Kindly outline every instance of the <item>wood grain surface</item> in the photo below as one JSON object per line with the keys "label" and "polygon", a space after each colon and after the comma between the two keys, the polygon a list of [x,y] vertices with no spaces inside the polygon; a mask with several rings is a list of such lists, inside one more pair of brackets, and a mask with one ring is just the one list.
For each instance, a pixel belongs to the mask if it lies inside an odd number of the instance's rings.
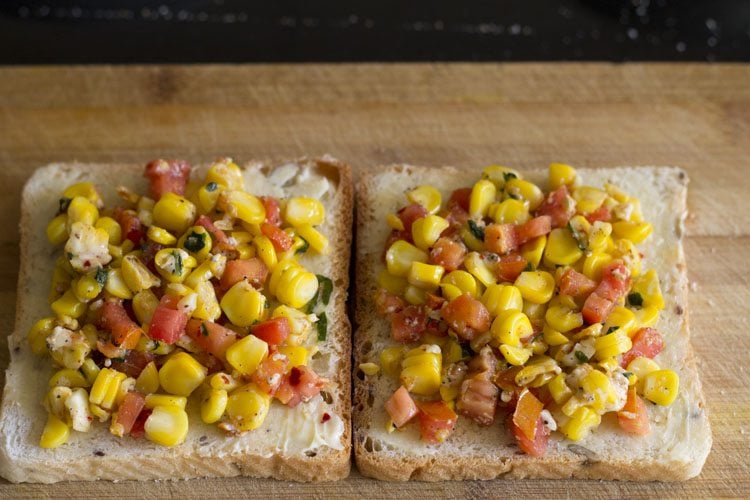
{"label": "wood grain surface", "polygon": [[[331,484],[300,484],[243,478],[141,483],[137,482],[41,485],[13,485],[0,481],[0,497],[245,497],[464,497],[509,495],[559,497],[750,496],[750,334],[750,290],[745,271],[750,252],[750,65],[606,64],[466,64],[422,65],[168,66],[138,67],[33,67],[0,69],[0,225],[5,229],[0,235],[0,320],[10,330],[15,315],[20,189],[34,168],[53,161],[144,162],[160,155],[198,161],[229,154],[240,160],[256,157],[290,157],[330,153],[351,163],[358,173],[382,163],[481,165],[498,162],[519,168],[542,167],[555,160],[580,166],[679,165],[691,175],[686,247],[691,284],[689,312],[714,434],[714,445],[702,474],[694,480],[677,484],[582,481],[510,481],[392,484],[369,480],[354,472],[348,480]],[[0,340],[0,368],[5,369],[8,357],[4,338]]]}

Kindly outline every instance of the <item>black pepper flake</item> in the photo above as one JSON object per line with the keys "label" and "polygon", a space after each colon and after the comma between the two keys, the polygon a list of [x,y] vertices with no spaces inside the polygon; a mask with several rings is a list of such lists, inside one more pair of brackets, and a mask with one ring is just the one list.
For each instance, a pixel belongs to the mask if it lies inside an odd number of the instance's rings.
{"label": "black pepper flake", "polygon": [[93,454],[98,457],[102,457],[106,455],[105,454],[103,451],[97,450],[93,452]]}

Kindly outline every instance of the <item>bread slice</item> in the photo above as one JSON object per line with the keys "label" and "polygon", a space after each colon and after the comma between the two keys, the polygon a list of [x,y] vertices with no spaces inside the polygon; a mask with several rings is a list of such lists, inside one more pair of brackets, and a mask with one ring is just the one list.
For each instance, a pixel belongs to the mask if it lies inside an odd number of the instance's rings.
{"label": "bread slice", "polygon": [[[661,366],[678,372],[681,386],[676,400],[669,408],[648,404],[652,431],[647,437],[630,437],[619,430],[615,419],[610,415],[587,438],[574,443],[553,432],[546,455],[541,459],[521,453],[501,418],[489,427],[480,427],[468,418],[460,418],[453,434],[442,445],[429,445],[420,441],[418,425],[409,425],[402,431],[387,433],[384,403],[396,387],[396,383],[386,376],[366,377],[359,372],[354,379],[354,447],[357,466],[364,475],[386,480],[437,480],[509,478],[581,478],[635,480],[683,480],[699,474],[710,449],[712,440],[707,412],[689,336],[687,308],[687,274],[682,242],[686,212],[687,174],[679,168],[622,168],[578,169],[584,185],[600,186],[607,180],[640,198],[645,219],[654,224],[653,235],[639,247],[645,255],[644,269],[655,268],[659,274],[666,306],[657,326],[664,336],[666,347],[656,359]],[[358,185],[355,340],[355,365],[369,361],[378,362],[379,354],[390,338],[388,322],[377,314],[372,302],[377,275],[383,267],[381,256],[389,229],[385,223],[386,216],[405,204],[404,191],[420,184],[435,185],[446,197],[454,189],[473,185],[480,173],[448,167],[436,169],[396,164],[364,177]],[[544,186],[545,172],[523,172],[525,177]]]}
{"label": "bread slice", "polygon": [[[38,318],[49,315],[47,299],[50,279],[56,253],[46,240],[44,228],[56,209],[61,191],[71,183],[86,180],[96,183],[108,207],[114,206],[116,186],[123,185],[142,192],[147,188],[142,165],[104,164],[53,164],[37,170],[25,186],[22,199],[21,236],[21,258],[15,331],[9,336],[10,360],[0,414],[0,475],[13,482],[53,482],[67,480],[179,479],[209,476],[256,476],[301,481],[329,481],[346,477],[350,471],[351,431],[350,370],[351,330],[345,307],[347,297],[352,217],[352,184],[350,166],[329,157],[318,159],[300,159],[272,168],[269,163],[257,162],[245,166],[246,189],[256,194],[321,196],[326,209],[326,221],[321,230],[330,238],[331,250],[328,256],[306,254],[302,261],[313,272],[329,276],[334,281],[334,290],[326,312],[329,322],[327,340],[317,343],[321,351],[310,361],[314,371],[331,381],[324,394],[291,410],[275,401],[262,427],[238,437],[227,437],[214,425],[205,425],[200,420],[198,404],[189,402],[190,432],[183,445],[166,449],[143,439],[117,438],[108,433],[108,425],[98,424],[88,433],[72,432],[68,443],[51,451],[37,446],[47,416],[41,402],[46,392],[51,368],[50,359],[35,357],[24,338],[29,328]],[[333,417],[325,423],[320,422],[324,411]]]}

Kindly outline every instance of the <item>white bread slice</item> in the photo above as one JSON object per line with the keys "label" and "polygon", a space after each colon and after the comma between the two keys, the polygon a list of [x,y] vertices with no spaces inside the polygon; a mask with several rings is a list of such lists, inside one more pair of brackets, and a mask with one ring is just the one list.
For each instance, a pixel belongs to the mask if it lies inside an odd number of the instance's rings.
{"label": "white bread slice", "polygon": [[[490,427],[480,427],[468,418],[460,418],[453,434],[442,445],[429,445],[420,441],[418,425],[409,425],[402,431],[387,433],[383,404],[396,388],[396,383],[386,376],[366,377],[356,371],[353,406],[354,444],[357,467],[364,475],[387,480],[425,480],[513,478],[579,478],[637,480],[683,480],[699,474],[711,447],[711,431],[688,331],[686,267],[682,244],[686,211],[687,174],[679,168],[657,167],[634,168],[623,167],[608,169],[577,169],[583,185],[600,186],[607,180],[641,199],[644,218],[655,225],[652,236],[639,246],[645,255],[644,269],[655,268],[659,274],[666,306],[657,325],[664,337],[666,348],[656,359],[661,366],[678,372],[680,379],[679,395],[671,406],[664,407],[648,404],[652,431],[647,437],[631,437],[620,431],[615,418],[604,418],[601,426],[584,439],[574,443],[554,432],[545,457],[535,458],[522,453],[500,418]],[[378,362],[379,354],[390,338],[389,323],[377,314],[372,302],[377,275],[383,267],[381,256],[389,229],[385,223],[386,216],[405,204],[404,191],[417,185],[428,184],[435,186],[447,197],[453,189],[472,186],[480,172],[447,167],[435,168],[395,165],[363,177],[358,185],[355,339],[355,367],[366,361]],[[545,186],[546,172],[520,172],[530,180]]]}
{"label": "white bread slice", "polygon": [[[349,277],[348,269],[352,220],[352,184],[350,167],[330,157],[318,159],[302,159],[287,163],[275,170],[274,183],[265,175],[272,171],[268,163],[253,163],[245,167],[246,188],[252,193],[280,196],[292,194],[314,196],[329,187],[322,199],[326,210],[326,221],[321,230],[330,238],[331,249],[329,256],[306,255],[302,261],[313,272],[329,276],[334,281],[334,291],[326,312],[329,319],[327,340],[318,343],[321,352],[310,362],[317,373],[332,381],[325,390],[327,403],[319,397],[292,410],[275,401],[262,427],[238,437],[227,437],[214,425],[205,425],[200,420],[198,404],[189,402],[190,430],[185,444],[172,448],[158,446],[144,439],[117,438],[108,433],[108,424],[97,424],[90,433],[71,432],[69,443],[53,450],[41,449],[38,444],[47,413],[40,403],[46,391],[51,368],[50,359],[36,357],[30,350],[25,338],[29,328],[37,319],[50,314],[47,298],[55,251],[45,239],[45,226],[56,209],[61,191],[71,183],[84,180],[95,182],[105,200],[105,206],[114,207],[116,186],[124,185],[142,192],[147,188],[142,165],[102,164],[54,164],[37,170],[25,186],[22,199],[21,236],[21,266],[19,276],[16,327],[8,342],[11,356],[0,413],[0,475],[13,482],[50,482],[73,480],[178,479],[209,476],[234,476],[243,475],[301,481],[336,480],[347,476],[350,470],[351,432],[350,370],[351,330],[345,307]],[[324,424],[320,422],[323,411],[334,417]],[[316,433],[316,429],[328,429],[328,434]]]}

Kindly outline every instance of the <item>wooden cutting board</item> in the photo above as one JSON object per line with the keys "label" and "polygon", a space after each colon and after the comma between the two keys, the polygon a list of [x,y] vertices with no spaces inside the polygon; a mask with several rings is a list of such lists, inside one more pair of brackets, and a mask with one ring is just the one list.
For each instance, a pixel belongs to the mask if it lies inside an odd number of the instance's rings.
{"label": "wooden cutting board", "polygon": [[[690,279],[690,318],[714,432],[714,446],[700,478],[676,484],[546,480],[392,484],[365,479],[354,470],[349,480],[330,484],[302,484],[242,478],[140,483],[131,482],[42,485],[12,485],[0,481],[0,497],[168,497],[308,496],[312,497],[501,496],[510,495],[663,497],[750,496],[750,347],[747,272],[750,249],[750,65],[614,64],[410,64],[406,65],[183,66],[119,67],[37,67],[0,69],[0,228],[0,318],[9,330],[14,321],[18,259],[19,192],[33,169],[52,161],[143,162],[162,155],[197,161],[228,155],[241,160],[256,157],[290,157],[330,153],[350,162],[358,173],[388,162],[478,166],[496,162],[524,169],[561,161],[580,166],[644,165],[677,165],[686,169],[691,177],[686,247]],[[0,340],[0,368],[8,365],[5,339]]]}

